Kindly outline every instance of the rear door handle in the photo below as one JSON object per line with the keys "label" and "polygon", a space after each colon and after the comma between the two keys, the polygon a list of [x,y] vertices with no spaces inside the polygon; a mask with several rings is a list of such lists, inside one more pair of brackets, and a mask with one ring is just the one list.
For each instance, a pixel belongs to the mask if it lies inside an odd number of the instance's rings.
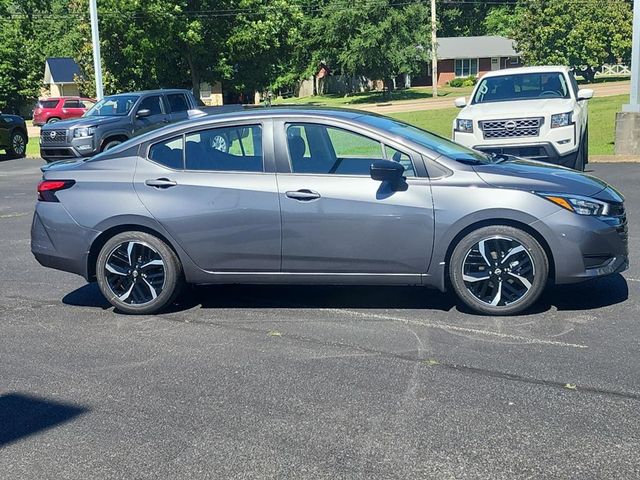
{"label": "rear door handle", "polygon": [[307,189],[303,189],[296,191],[288,191],[284,194],[289,198],[301,201],[309,201],[320,198],[322,196],[318,193]]}
{"label": "rear door handle", "polygon": [[166,178],[160,178],[156,179],[149,179],[144,182],[148,186],[159,188],[167,188],[178,185],[177,184],[177,182]]}

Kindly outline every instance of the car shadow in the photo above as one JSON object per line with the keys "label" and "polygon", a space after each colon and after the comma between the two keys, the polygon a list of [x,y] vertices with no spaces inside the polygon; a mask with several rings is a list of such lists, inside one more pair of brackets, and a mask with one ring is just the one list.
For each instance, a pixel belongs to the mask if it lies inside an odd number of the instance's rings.
{"label": "car shadow", "polygon": [[59,425],[87,412],[88,408],[76,405],[62,403],[19,393],[0,394],[0,449],[6,445],[26,437]]}
{"label": "car shadow", "polygon": [[[436,290],[419,287],[286,285],[211,285],[187,287],[174,304],[167,309],[165,313],[179,312],[198,307],[207,309],[252,308],[296,309],[305,308],[412,309],[447,311],[456,310],[461,313],[476,314],[459,303],[452,292],[442,293]],[[527,315],[544,313],[554,307],[560,311],[576,311],[597,309],[621,303],[628,299],[629,293],[627,282],[621,274],[611,276],[577,284],[555,286],[546,290],[538,302],[522,314]],[[108,309],[112,307],[102,295],[96,283],[90,283],[68,294],[62,300],[67,305]]]}

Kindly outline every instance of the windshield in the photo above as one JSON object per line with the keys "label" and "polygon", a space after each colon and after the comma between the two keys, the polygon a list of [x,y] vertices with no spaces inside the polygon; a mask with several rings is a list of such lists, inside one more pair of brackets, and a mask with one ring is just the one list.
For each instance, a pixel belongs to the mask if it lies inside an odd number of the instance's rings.
{"label": "windshield", "polygon": [[139,97],[135,95],[117,95],[119,96],[106,97],[101,100],[85,113],[83,117],[100,116],[124,116],[128,114]]}
{"label": "windshield", "polygon": [[559,72],[544,72],[496,76],[482,79],[475,92],[472,103],[476,104],[482,103],[549,98],[570,98],[569,87],[565,76]]}
{"label": "windshield", "polygon": [[493,163],[492,158],[481,152],[473,150],[453,142],[445,138],[427,131],[399,121],[384,117],[372,116],[365,116],[358,118],[365,123],[370,125],[401,136],[440,154],[464,163],[479,163],[486,164]]}

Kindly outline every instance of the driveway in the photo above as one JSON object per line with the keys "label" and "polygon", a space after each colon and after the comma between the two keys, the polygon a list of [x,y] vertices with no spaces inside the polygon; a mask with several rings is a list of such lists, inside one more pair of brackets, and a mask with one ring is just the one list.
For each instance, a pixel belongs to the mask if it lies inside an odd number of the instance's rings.
{"label": "driveway", "polygon": [[489,479],[544,478],[640,478],[640,427],[637,418],[640,407],[640,227],[640,169],[634,164],[593,164],[593,174],[611,182],[626,193],[630,224],[631,269],[625,274],[547,292],[534,310],[523,316],[502,318],[474,316],[456,307],[453,296],[419,288],[231,286],[199,287],[189,290],[171,312],[158,316],[131,317],[115,314],[92,284],[88,285],[79,277],[39,267],[29,252],[29,231],[40,161],[24,160],[0,161],[0,470],[2,479],[265,478],[355,479],[468,478]]}

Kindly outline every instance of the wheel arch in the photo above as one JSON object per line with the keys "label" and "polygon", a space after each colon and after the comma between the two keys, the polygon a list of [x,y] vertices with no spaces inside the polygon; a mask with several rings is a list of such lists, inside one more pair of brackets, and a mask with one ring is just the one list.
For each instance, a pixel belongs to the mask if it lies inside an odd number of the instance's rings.
{"label": "wheel arch", "polygon": [[446,290],[449,286],[449,270],[451,257],[455,248],[466,235],[480,228],[491,226],[507,226],[519,229],[531,235],[540,245],[543,249],[547,257],[549,266],[548,281],[555,281],[555,261],[553,253],[548,241],[540,232],[530,225],[518,220],[506,218],[495,218],[491,219],[486,219],[477,221],[468,225],[463,228],[455,235],[447,248],[444,259],[443,279],[441,279]]}
{"label": "wheel arch", "polygon": [[114,133],[110,134],[101,140],[100,145],[100,151],[102,151],[106,144],[110,142],[110,141],[119,140],[123,142],[128,140],[129,136],[124,133],[120,132],[116,133]]}

